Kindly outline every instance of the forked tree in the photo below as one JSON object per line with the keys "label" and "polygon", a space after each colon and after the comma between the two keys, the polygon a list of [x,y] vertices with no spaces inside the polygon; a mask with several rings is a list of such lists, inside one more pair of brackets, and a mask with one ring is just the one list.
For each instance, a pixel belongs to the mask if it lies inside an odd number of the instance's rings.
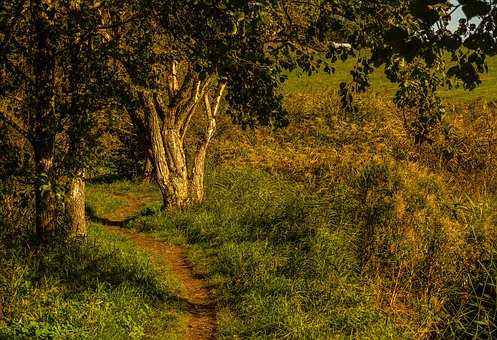
{"label": "forked tree", "polygon": [[[150,94],[145,91],[139,91],[138,95],[142,110],[136,110],[128,112],[146,127],[148,138],[152,152],[156,179],[164,199],[164,206],[186,207],[191,202],[201,202],[204,198],[204,185],[205,165],[207,149],[216,129],[216,119],[226,86],[226,81],[212,74],[202,81],[191,69],[190,65],[184,65],[185,71],[183,77],[178,77],[178,65],[177,61],[172,61],[168,76],[167,95],[160,90]],[[185,139],[192,120],[195,114],[204,114],[207,122],[204,133],[196,145],[191,166],[188,164],[185,146]],[[161,98],[166,98],[166,102]]]}
{"label": "forked tree", "polygon": [[[221,2],[217,5],[195,1],[172,1],[167,4],[157,3],[154,9],[140,25],[124,27],[120,30],[109,30],[108,34],[120,35],[120,53],[113,64],[120,101],[126,109],[148,150],[153,164],[155,179],[161,191],[165,207],[184,207],[203,201],[206,154],[216,128],[216,119],[225,98],[238,113],[250,110],[253,117],[266,124],[272,120],[276,122],[283,112],[276,90],[276,73],[273,62],[265,54],[264,46],[272,35],[268,28],[268,21],[261,16],[273,8],[269,2],[261,4],[254,2],[237,3]],[[189,128],[194,120],[205,122],[203,132],[193,145],[187,145]]]}
{"label": "forked tree", "polygon": [[[119,36],[119,52],[113,64],[116,84],[121,104],[125,107],[153,160],[155,179],[162,193],[164,207],[186,207],[203,201],[205,194],[204,182],[207,151],[216,129],[216,119],[223,107],[235,122],[243,126],[269,125],[280,126],[285,124],[285,114],[278,91],[281,83],[285,78],[283,72],[299,67],[311,73],[330,62],[323,57],[331,48],[335,54],[339,52],[335,43],[328,36],[321,39],[311,37],[315,22],[320,16],[319,0],[306,4],[296,1],[220,1],[216,3],[209,1],[179,1],[154,2],[151,10],[140,24],[107,31],[109,35]],[[203,132],[193,145],[186,145],[192,142],[187,136],[193,121],[204,123]],[[341,28],[331,35],[334,39],[341,34]],[[124,13],[120,16],[133,17],[132,13]]]}

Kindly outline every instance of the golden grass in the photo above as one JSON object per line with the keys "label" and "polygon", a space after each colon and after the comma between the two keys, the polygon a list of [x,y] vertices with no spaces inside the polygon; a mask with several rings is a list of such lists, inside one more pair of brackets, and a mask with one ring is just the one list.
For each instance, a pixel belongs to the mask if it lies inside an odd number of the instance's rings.
{"label": "golden grass", "polygon": [[[445,309],[453,297],[448,291],[455,290],[460,294],[466,294],[462,279],[475,264],[488,254],[497,240],[497,212],[495,208],[497,189],[497,103],[483,101],[450,107],[446,116],[431,136],[432,144],[415,145],[412,138],[406,130],[403,116],[388,99],[378,96],[359,98],[360,114],[352,115],[341,112],[335,92],[321,94],[298,92],[287,97],[286,105],[290,112],[291,124],[288,128],[276,131],[262,129],[243,132],[223,121],[214,146],[214,162],[234,167],[247,166],[284,175],[304,185],[309,190],[328,195],[339,185],[347,185],[365,209],[357,215],[357,227],[363,238],[364,273],[374,281],[376,300],[379,308],[387,308],[399,324],[417,329],[416,333],[421,337],[431,336],[436,328],[451,317]],[[365,189],[354,185],[361,177],[370,186]],[[385,217],[377,221],[377,215]]]}

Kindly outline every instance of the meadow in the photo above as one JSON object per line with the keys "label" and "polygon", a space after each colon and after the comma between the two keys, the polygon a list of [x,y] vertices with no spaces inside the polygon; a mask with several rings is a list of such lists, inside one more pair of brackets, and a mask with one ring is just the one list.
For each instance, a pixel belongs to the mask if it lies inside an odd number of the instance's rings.
{"label": "meadow", "polygon": [[[340,83],[350,81],[351,77],[349,72],[355,65],[356,59],[351,58],[344,62],[338,61],[335,65],[335,72],[331,74],[322,72],[309,76],[298,71],[291,73],[282,90],[285,95],[289,95],[298,92],[317,92],[331,90],[338,91]],[[497,70],[497,57],[489,57],[487,61],[489,72],[481,75],[482,85],[471,91],[466,90],[461,86],[450,89],[446,88],[440,89],[439,94],[444,99],[446,104],[453,105],[457,103],[468,104],[480,98],[488,100],[496,99],[497,77],[495,70]],[[383,68],[379,68],[371,74],[371,87],[368,95],[393,96],[396,90],[396,85],[390,82],[383,73]]]}
{"label": "meadow", "polygon": [[[0,248],[6,265],[0,268],[0,338],[68,339],[73,338],[178,338],[185,334],[185,304],[176,297],[181,287],[165,265],[150,262],[146,254],[110,232],[94,217],[107,218],[134,196],[144,202],[139,212],[123,226],[184,247],[196,273],[210,282],[216,303],[218,338],[297,339],[353,339],[490,338],[497,336],[496,300],[497,266],[495,254],[497,237],[497,103],[493,101],[497,88],[495,72],[485,76],[483,86],[470,93],[461,89],[441,93],[449,104],[449,113],[429,144],[415,146],[399,113],[389,98],[394,88],[378,73],[373,78],[373,90],[358,98],[358,113],[341,112],[336,90],[339,82],[347,77],[346,64],[331,76],[321,74],[309,77],[292,74],[283,91],[291,125],[281,130],[262,129],[243,131],[225,118],[220,119],[208,162],[207,200],[204,204],[184,210],[162,211],[158,188],[140,181],[89,182],[87,205],[92,228],[88,241],[69,240],[53,246],[47,252],[17,254],[14,246]],[[1,235],[8,241],[14,237]]]}

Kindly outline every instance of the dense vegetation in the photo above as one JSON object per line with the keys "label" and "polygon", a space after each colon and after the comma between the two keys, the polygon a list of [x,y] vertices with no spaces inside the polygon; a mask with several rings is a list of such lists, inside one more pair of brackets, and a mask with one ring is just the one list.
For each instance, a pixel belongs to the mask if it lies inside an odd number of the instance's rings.
{"label": "dense vegetation", "polygon": [[[203,313],[181,294],[188,287],[169,262],[141,248],[109,227],[123,227],[183,249],[196,274],[212,288],[216,317],[215,334],[221,338],[497,338],[497,109],[493,71],[497,49],[497,5],[492,1],[321,1],[143,1],[67,2],[35,1],[6,1],[0,5],[0,339],[129,338],[181,338],[189,335],[191,315]],[[449,31],[450,13],[461,7],[464,17]]]}
{"label": "dense vegetation", "polygon": [[[435,144],[421,148],[413,144],[393,106],[382,99],[364,98],[360,115],[348,116],[336,108],[337,96],[330,94],[293,92],[286,103],[295,121],[294,128],[276,131],[241,132],[225,121],[218,137],[210,167],[208,199],[203,206],[182,211],[166,212],[160,211],[160,201],[151,202],[127,226],[167,241],[190,245],[189,255],[198,272],[207,275],[216,288],[220,336],[314,338],[353,336],[381,338],[460,337],[475,336],[488,339],[495,331],[495,253],[496,194],[496,132],[494,103],[481,100],[469,106],[461,105],[445,118],[452,127],[450,140],[441,133]],[[96,186],[97,192],[107,192],[106,186]]]}

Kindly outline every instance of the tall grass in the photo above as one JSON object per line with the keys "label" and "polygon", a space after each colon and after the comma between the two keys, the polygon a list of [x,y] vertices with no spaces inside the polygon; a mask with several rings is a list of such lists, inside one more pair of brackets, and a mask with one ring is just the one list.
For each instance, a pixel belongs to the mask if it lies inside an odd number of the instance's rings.
{"label": "tall grass", "polygon": [[205,205],[186,211],[162,212],[158,205],[150,205],[142,216],[131,221],[127,226],[139,229],[146,225],[146,229],[167,240],[178,240],[176,235],[181,234],[192,247],[189,255],[199,272],[209,276],[216,288],[220,337],[307,338],[327,338],[348,335],[358,337],[369,335],[398,337],[402,334],[375,304],[371,285],[361,277],[361,269],[354,244],[355,236],[350,216],[356,204],[353,197],[347,197],[337,188],[336,198],[330,210],[330,202],[318,194],[306,193],[303,187],[278,176],[245,168],[241,169],[217,169],[210,174],[209,198]]}
{"label": "tall grass", "polygon": [[495,270],[493,254],[496,248],[497,202],[497,109],[490,101],[452,107],[437,130],[433,131],[431,144],[416,146],[404,128],[403,115],[381,96],[362,97],[359,102],[360,110],[357,114],[346,114],[339,110],[335,93],[325,95],[309,92],[294,92],[286,98],[292,125],[285,130],[273,131],[266,129],[241,132],[225,121],[221,124],[210,162],[211,170],[208,199],[204,205],[184,211],[162,212],[155,206],[149,206],[144,214],[128,226],[151,232],[165,239],[192,244],[191,257],[197,269],[210,277],[220,302],[221,335],[228,337],[307,337],[322,338],[351,336],[360,337],[409,337],[414,338],[491,336],[496,319],[492,299]]}

